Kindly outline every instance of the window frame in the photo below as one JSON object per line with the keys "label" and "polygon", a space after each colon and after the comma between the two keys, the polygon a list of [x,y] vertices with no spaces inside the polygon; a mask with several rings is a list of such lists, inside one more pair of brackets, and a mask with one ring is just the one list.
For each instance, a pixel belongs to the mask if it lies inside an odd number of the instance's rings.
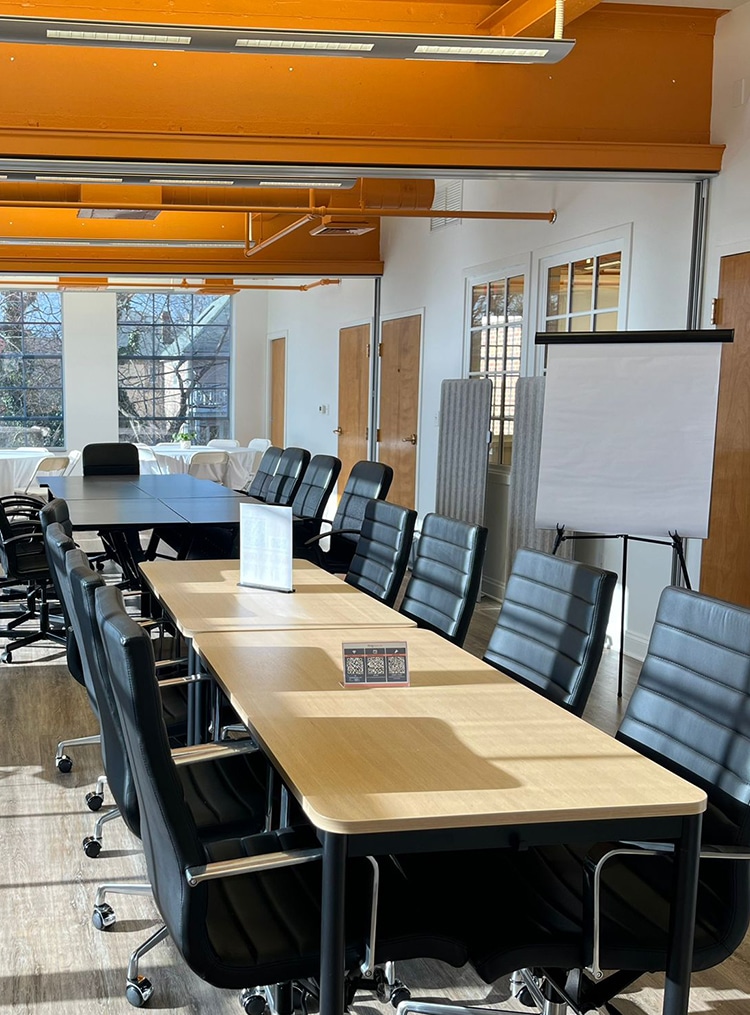
{"label": "window frame", "polygon": [[[530,305],[531,296],[530,281],[531,276],[529,258],[522,260],[516,259],[477,266],[464,272],[465,280],[464,310],[463,375],[466,379],[488,377],[495,383],[495,378],[508,376],[507,372],[492,373],[471,370],[471,357],[472,335],[477,329],[472,324],[472,294],[475,287],[508,280],[519,276],[523,281],[523,310],[520,323],[521,331],[521,345],[519,370],[516,379],[526,376],[533,361],[533,347],[529,341]],[[491,473],[507,477],[510,473],[510,463],[496,463],[489,461],[488,468]],[[488,443],[488,456],[491,449]]]}
{"label": "window frame", "polygon": [[[203,323],[206,327],[225,328],[225,352],[194,356],[180,355],[156,355],[156,336],[165,325],[157,319],[155,304],[151,319],[147,321],[121,317],[119,297],[116,303],[116,346],[118,409],[118,428],[121,440],[128,424],[123,422],[120,406],[120,394],[122,390],[138,390],[139,385],[122,386],[120,371],[124,362],[148,364],[152,383],[149,389],[156,398],[158,391],[168,394],[169,388],[156,388],[157,364],[182,361],[183,369],[192,361],[209,361],[213,364],[226,362],[226,384],[222,384],[216,389],[226,391],[226,400],[220,414],[216,413],[205,425],[207,432],[206,440],[214,436],[231,438],[233,431],[233,376],[235,367],[234,308],[231,296],[226,296],[226,302],[229,318],[225,325],[215,325],[208,321]],[[121,329],[135,326],[151,331],[151,353],[139,353],[135,355],[123,355],[120,343]],[[175,328],[191,328],[192,332],[189,340],[191,345],[195,337],[194,329],[201,324],[200,318],[213,306],[208,302],[196,313],[195,306],[197,293],[181,293],[191,300],[189,320],[170,325]],[[152,440],[146,441],[153,444],[153,435],[159,431],[172,430],[166,424],[177,417],[167,415],[157,416],[153,412],[140,418],[141,422],[149,426],[152,432]],[[189,402],[185,414],[185,420],[176,428],[195,432],[198,428],[200,406]],[[123,291],[117,295],[154,296],[166,295],[156,287],[153,291]],[[190,395],[201,392],[200,383]],[[223,299],[220,294],[212,296],[213,300]],[[218,433],[212,433],[218,424]],[[131,438],[138,441],[138,434]],[[224,313],[222,306],[218,313]]]}
{"label": "window frame", "polygon": [[[10,420],[8,430],[15,426],[18,432],[30,433],[34,425],[44,426],[44,424],[28,424],[27,394],[29,390],[52,390],[49,386],[29,388],[26,382],[26,365],[31,362],[50,361],[58,361],[60,378],[59,393],[59,413],[49,417],[50,423],[55,429],[59,420],[59,430],[60,440],[52,441],[43,439],[39,447],[46,447],[52,450],[62,450],[65,446],[65,353],[63,307],[62,294],[54,290],[31,286],[21,289],[3,289],[4,294],[19,293],[25,310],[27,294],[42,295],[58,298],[58,319],[53,321],[47,320],[35,322],[27,320],[25,311],[19,322],[4,321],[4,313],[0,313],[0,324],[18,324],[22,330],[22,346],[25,347],[25,328],[35,323],[48,327],[53,326],[58,330],[59,349],[58,353],[27,353],[23,347],[20,353],[0,354],[0,359],[7,361],[14,359],[20,361],[23,382],[15,388],[3,388],[3,390],[17,390],[22,393],[24,408],[24,415],[0,415],[0,427],[5,428],[6,421]],[[19,442],[29,444],[32,438],[28,437]],[[40,417],[44,414],[38,413],[31,416],[32,420]],[[41,436],[45,436],[43,430]]]}

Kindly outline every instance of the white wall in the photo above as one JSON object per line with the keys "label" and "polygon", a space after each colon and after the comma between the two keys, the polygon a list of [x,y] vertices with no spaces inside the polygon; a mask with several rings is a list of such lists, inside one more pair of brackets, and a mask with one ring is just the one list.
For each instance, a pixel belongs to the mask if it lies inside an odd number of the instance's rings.
{"label": "white wall", "polygon": [[[306,447],[313,454],[336,455],[339,440],[333,431],[337,426],[338,384],[338,352],[339,330],[344,327],[373,322],[374,282],[370,279],[351,279],[337,286],[332,285],[301,292],[269,292],[268,336],[286,335],[287,386],[286,391],[286,445]],[[319,406],[329,406],[329,413],[319,413]]]}
{"label": "white wall", "polygon": [[253,437],[268,437],[268,350],[266,338],[266,329],[268,313],[268,293],[262,290],[245,290],[236,294],[232,300],[233,340],[233,396],[232,400],[233,436],[245,446]]}
{"label": "white wall", "polygon": [[62,295],[63,340],[64,354],[64,396],[65,444],[67,448],[81,449],[87,443],[96,442],[119,441],[118,411],[116,297],[115,292],[67,292]]}

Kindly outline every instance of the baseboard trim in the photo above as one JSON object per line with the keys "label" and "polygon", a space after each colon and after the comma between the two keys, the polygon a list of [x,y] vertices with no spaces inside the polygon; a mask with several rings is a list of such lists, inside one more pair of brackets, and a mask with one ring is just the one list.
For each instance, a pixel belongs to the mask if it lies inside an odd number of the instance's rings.
{"label": "baseboard trim", "polygon": [[626,655],[635,659],[642,663],[646,656],[648,648],[649,638],[645,636],[626,631],[624,645]]}
{"label": "baseboard trim", "polygon": [[502,601],[505,593],[505,582],[501,582],[484,574],[482,582],[481,589],[481,594],[497,601]]}

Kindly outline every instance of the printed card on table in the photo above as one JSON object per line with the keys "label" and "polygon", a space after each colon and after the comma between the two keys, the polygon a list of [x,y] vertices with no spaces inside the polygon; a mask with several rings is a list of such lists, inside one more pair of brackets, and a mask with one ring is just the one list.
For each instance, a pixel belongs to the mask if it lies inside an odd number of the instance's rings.
{"label": "printed card on table", "polygon": [[293,592],[292,523],[292,508],[260,504],[240,504],[240,585],[286,592]]}
{"label": "printed card on table", "polygon": [[343,643],[343,670],[345,687],[360,687],[409,686],[409,677],[407,647],[407,642],[390,642],[361,644]]}

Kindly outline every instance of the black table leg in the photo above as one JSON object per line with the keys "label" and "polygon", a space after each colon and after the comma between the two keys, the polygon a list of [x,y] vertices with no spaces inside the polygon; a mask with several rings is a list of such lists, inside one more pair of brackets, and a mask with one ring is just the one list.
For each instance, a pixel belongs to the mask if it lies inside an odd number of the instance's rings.
{"label": "black table leg", "polygon": [[344,1008],[344,966],[345,962],[344,927],[346,865],[346,836],[325,832],[323,839],[320,993],[320,1015],[342,1015]]}
{"label": "black table leg", "polygon": [[684,818],[682,835],[676,846],[676,864],[674,894],[670,917],[670,937],[667,964],[663,1010],[663,1015],[687,1015],[689,1000],[696,905],[702,814]]}

